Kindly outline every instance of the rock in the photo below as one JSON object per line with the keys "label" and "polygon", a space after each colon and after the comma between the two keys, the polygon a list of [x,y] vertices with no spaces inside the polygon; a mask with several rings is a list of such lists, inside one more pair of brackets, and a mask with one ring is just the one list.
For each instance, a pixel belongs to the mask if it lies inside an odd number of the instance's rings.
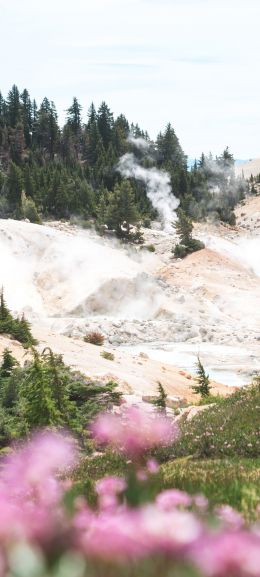
{"label": "rock", "polygon": [[139,354],[139,358],[140,357],[143,359],[149,359],[149,358],[148,354],[144,353],[145,352],[140,352]]}
{"label": "rock", "polygon": [[184,295],[180,295],[182,296],[178,297],[178,299],[177,299],[179,303],[184,303],[185,302],[185,298]]}
{"label": "rock", "polygon": [[[186,405],[186,399],[176,395],[177,396],[168,396],[166,400],[166,406],[173,409],[182,407]],[[143,395],[141,399],[145,402],[151,403],[151,404],[158,399],[158,395]]]}
{"label": "rock", "polygon": [[124,342],[122,338],[118,335],[110,335],[108,339],[109,343],[113,345],[118,346]]}
{"label": "rock", "polygon": [[176,416],[175,421],[186,420],[186,421],[190,421],[195,417],[201,412],[210,408],[216,404],[214,403],[213,405],[213,403],[209,405],[195,406],[193,406],[193,405],[183,409],[180,413],[180,414]]}

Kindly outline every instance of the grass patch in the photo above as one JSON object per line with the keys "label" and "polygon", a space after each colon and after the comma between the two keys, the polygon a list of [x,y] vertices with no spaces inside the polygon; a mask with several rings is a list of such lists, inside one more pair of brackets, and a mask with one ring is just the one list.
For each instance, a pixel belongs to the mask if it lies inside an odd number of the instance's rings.
{"label": "grass patch", "polygon": [[107,360],[114,361],[115,357],[116,356],[112,353],[107,351],[103,351],[100,353],[101,357],[102,357]]}
{"label": "grass patch", "polygon": [[184,458],[171,461],[161,466],[162,482],[164,488],[176,488],[187,491],[191,494],[203,493],[209,500],[210,506],[225,503],[233,507],[242,512],[248,521],[253,520],[256,514],[256,508],[260,500],[260,458],[256,459],[245,459],[235,458],[195,460],[189,458]]}
{"label": "grass patch", "polygon": [[[186,491],[191,494],[204,494],[208,499],[211,508],[220,504],[227,504],[242,512],[247,520],[252,522],[256,517],[256,508],[260,500],[260,459],[247,459],[235,458],[194,460],[189,457],[179,459],[161,465],[159,474],[156,475],[156,492],[170,488],[176,488]],[[125,459],[112,451],[93,457],[83,457],[79,465],[72,475],[77,488],[84,492],[90,504],[95,504],[95,482],[102,477],[109,475],[124,476],[127,472],[127,465]]]}

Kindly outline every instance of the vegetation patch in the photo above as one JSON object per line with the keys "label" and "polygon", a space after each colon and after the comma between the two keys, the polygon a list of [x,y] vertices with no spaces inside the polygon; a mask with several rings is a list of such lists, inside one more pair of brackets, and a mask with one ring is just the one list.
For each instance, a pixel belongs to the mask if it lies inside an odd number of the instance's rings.
{"label": "vegetation patch", "polygon": [[102,357],[107,360],[114,361],[115,359],[115,355],[112,353],[108,351],[103,351],[100,353],[101,357]]}
{"label": "vegetation patch", "polygon": [[21,343],[22,343],[25,348],[28,348],[37,344],[37,342],[34,338],[31,332],[30,323],[26,319],[24,315],[21,316],[21,318],[14,318],[9,310],[5,301],[3,288],[0,295],[0,334],[4,334],[9,335]]}
{"label": "vegetation patch", "polygon": [[260,385],[256,383],[242,388],[228,397],[217,399],[217,403],[205,410],[201,412],[189,422],[185,421],[181,424],[181,435],[172,450],[172,454],[176,457],[192,455],[199,458],[212,457],[230,457],[234,456],[249,457],[256,457],[260,456],[260,423],[259,419],[260,409]]}
{"label": "vegetation patch", "polygon": [[103,345],[105,340],[105,336],[101,333],[96,331],[92,331],[85,335],[84,340],[86,342],[97,346],[101,346]]}

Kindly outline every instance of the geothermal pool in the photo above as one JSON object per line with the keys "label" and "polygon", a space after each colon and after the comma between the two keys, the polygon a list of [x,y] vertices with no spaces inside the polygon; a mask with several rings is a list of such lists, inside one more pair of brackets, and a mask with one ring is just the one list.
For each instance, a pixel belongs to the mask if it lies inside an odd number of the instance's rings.
{"label": "geothermal pool", "polygon": [[188,371],[195,375],[196,369],[197,356],[199,355],[206,371],[211,379],[229,386],[242,386],[251,382],[250,373],[259,368],[256,351],[242,347],[237,347],[222,345],[217,345],[210,343],[193,344],[183,343],[145,343],[132,346],[123,346],[122,349],[132,355],[138,355],[142,352],[147,354],[151,359],[175,366]]}

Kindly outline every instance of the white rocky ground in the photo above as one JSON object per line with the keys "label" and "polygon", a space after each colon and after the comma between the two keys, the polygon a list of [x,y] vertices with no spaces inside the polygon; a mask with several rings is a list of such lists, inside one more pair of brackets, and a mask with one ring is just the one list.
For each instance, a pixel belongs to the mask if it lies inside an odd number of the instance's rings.
{"label": "white rocky ground", "polygon": [[[207,248],[180,261],[172,258],[174,235],[151,229],[145,231],[146,244],[154,244],[156,251],[154,256],[146,251],[123,249],[114,240],[97,238],[94,232],[80,231],[77,227],[59,223],[43,227],[15,221],[0,221],[0,246],[2,262],[0,281],[5,287],[6,297],[13,311],[25,311],[42,346],[47,342],[56,351],[64,354],[65,361],[79,368],[90,375],[111,376],[119,380],[125,392],[148,394],[155,391],[157,381],[161,379],[169,394],[190,398],[190,380],[181,368],[192,370],[198,352],[216,380],[236,384],[247,382],[251,374],[260,370],[260,197],[251,197],[237,209],[237,226],[233,228],[208,223],[196,225],[196,236],[204,240]],[[82,338],[90,330],[100,330],[106,336],[105,349],[115,349],[115,362],[100,358],[100,349],[83,343]],[[139,357],[141,351],[146,351],[151,358]],[[123,350],[122,345],[128,346],[127,353]]]}

